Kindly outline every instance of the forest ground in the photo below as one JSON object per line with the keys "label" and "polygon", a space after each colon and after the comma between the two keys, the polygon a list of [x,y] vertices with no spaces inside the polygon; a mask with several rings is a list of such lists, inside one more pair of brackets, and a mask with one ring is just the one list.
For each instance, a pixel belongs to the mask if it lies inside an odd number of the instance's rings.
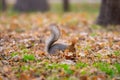
{"label": "forest ground", "polygon": [[[0,80],[119,80],[120,78],[120,26],[116,26],[102,27],[94,24],[98,14],[98,11],[99,5],[95,4],[87,5],[89,4],[79,4],[71,5],[72,7],[71,6],[72,11],[71,12],[63,13],[61,8],[60,5],[56,4],[52,6],[50,12],[43,13],[37,12],[25,13],[21,13],[15,12],[10,9],[9,10],[5,12],[1,12],[0,17]],[[61,31],[61,37],[58,42],[63,42],[67,44],[73,44],[75,45],[71,47],[71,50],[65,50],[65,51],[55,55],[47,55],[44,51],[45,44],[45,40],[49,37],[50,33],[49,29],[48,28],[50,24],[55,23],[60,26],[59,27]]]}

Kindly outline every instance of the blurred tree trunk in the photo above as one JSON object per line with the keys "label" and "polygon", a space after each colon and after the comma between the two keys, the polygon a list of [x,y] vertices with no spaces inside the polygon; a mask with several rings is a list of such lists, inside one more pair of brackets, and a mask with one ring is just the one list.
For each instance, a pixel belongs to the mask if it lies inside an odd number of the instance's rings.
{"label": "blurred tree trunk", "polygon": [[17,0],[16,5],[15,3],[14,9],[20,11],[43,11],[43,12],[48,10],[49,8],[49,4],[48,6],[47,0]]}
{"label": "blurred tree trunk", "polygon": [[102,0],[101,5],[100,12],[97,20],[97,24],[102,25],[119,25],[120,23],[120,0]]}
{"label": "blurred tree trunk", "polygon": [[0,0],[0,3],[2,11],[5,11],[7,7],[6,2],[5,0]]}
{"label": "blurred tree trunk", "polygon": [[69,0],[63,0],[63,5],[64,11],[69,11]]}

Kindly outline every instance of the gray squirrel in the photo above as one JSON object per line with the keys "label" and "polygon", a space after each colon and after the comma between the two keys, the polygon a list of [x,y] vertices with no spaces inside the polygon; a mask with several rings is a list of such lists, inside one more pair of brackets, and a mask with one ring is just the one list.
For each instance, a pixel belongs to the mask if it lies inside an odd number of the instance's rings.
{"label": "gray squirrel", "polygon": [[59,43],[54,43],[59,39],[60,35],[60,30],[56,24],[51,24],[50,26],[51,36],[46,40],[45,47],[45,52],[49,54],[54,54],[58,51],[64,51],[67,47],[68,49],[68,45],[63,44]]}

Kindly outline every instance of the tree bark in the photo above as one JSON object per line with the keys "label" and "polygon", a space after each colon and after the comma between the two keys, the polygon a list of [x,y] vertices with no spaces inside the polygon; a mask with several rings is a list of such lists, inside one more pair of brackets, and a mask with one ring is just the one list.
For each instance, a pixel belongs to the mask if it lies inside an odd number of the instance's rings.
{"label": "tree bark", "polygon": [[69,0],[63,0],[63,5],[64,11],[69,11]]}
{"label": "tree bark", "polygon": [[49,4],[48,6],[47,0],[17,0],[17,1],[14,7],[15,10],[27,12],[30,11],[43,11],[43,12],[48,10],[49,8]]}
{"label": "tree bark", "polygon": [[97,20],[97,24],[102,25],[119,25],[120,23],[120,0],[102,0],[101,5],[100,12]]}
{"label": "tree bark", "polygon": [[5,11],[7,7],[6,2],[5,0],[0,0],[1,5],[0,3],[2,11]]}

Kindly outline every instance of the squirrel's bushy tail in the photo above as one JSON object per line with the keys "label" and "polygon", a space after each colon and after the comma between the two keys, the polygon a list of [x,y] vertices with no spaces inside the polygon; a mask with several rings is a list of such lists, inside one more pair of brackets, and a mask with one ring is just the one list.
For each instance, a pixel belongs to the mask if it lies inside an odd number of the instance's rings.
{"label": "squirrel's bushy tail", "polygon": [[60,30],[56,24],[51,24],[50,26],[51,36],[47,39],[45,45],[46,43],[45,48],[45,52],[48,53],[49,53],[50,48],[51,48],[54,43],[55,42],[59,39],[60,35]]}

